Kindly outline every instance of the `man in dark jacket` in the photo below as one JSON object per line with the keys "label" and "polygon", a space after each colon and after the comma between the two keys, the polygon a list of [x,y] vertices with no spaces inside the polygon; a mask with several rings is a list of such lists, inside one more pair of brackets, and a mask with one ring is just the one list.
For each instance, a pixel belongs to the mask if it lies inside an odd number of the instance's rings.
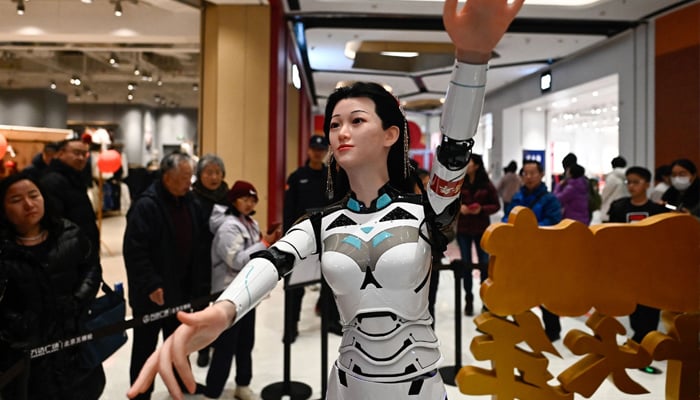
{"label": "man in dark jacket", "polygon": [[[324,162],[328,151],[328,141],[324,136],[311,135],[307,154],[308,158],[305,164],[290,174],[287,180],[287,186],[284,197],[283,222],[283,232],[289,230],[299,218],[306,214],[308,210],[324,207],[327,203],[325,194],[327,173],[327,167]],[[283,341],[294,342],[298,334],[298,323],[300,316],[302,300],[306,290],[302,287],[287,289],[287,296],[285,301],[289,301],[290,315],[286,315],[285,328]],[[333,299],[328,299],[331,303],[329,308],[330,314],[330,331],[340,332],[342,328],[338,322],[339,316]],[[324,301],[319,297],[319,303]]]}
{"label": "man in dark jacket", "polygon": [[58,144],[53,142],[49,142],[44,145],[43,151],[41,153],[37,153],[32,159],[31,163],[22,170],[28,173],[36,179],[39,180],[56,154],[58,150]]}
{"label": "man in dark jacket", "polygon": [[[201,263],[205,260],[201,238],[204,227],[201,211],[190,189],[193,167],[192,160],[188,155],[176,152],[165,156],[160,165],[160,176],[132,205],[127,215],[127,223],[123,243],[123,251],[128,281],[129,301],[136,319],[158,310],[183,304],[208,293],[208,283],[200,276],[211,267]],[[133,383],[146,360],[156,348],[159,332],[163,330],[163,339],[169,336],[180,323],[172,316],[167,318],[153,321],[134,329],[130,369],[130,376]],[[150,399],[151,388],[148,393],[141,395],[137,399]]]}
{"label": "man in dark jacket", "polygon": [[51,161],[40,181],[45,190],[49,204],[57,215],[75,223],[88,238],[91,243],[92,254],[99,259],[100,247],[100,241],[95,212],[87,193],[87,187],[83,176],[83,172],[88,161],[89,149],[89,144],[82,140],[80,136],[76,135],[59,143],[57,154]]}

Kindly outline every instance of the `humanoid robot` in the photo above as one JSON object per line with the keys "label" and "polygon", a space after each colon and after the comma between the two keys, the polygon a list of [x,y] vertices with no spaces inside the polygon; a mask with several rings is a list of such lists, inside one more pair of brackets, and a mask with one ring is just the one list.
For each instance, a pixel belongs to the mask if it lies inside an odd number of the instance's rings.
{"label": "humanoid robot", "polygon": [[[237,319],[259,303],[280,279],[304,259],[321,255],[322,272],[335,296],[343,325],[343,336],[339,350],[339,356],[332,370],[327,397],[332,399],[387,398],[435,399],[444,398],[445,390],[437,370],[442,357],[438,348],[439,342],[431,327],[432,319],[428,311],[428,297],[432,240],[439,240],[435,235],[451,232],[459,207],[459,195],[482,106],[487,66],[457,63],[450,81],[445,109],[441,121],[442,143],[436,153],[425,202],[423,196],[399,191],[388,184],[381,188],[376,199],[368,206],[357,200],[352,192],[339,202],[325,210],[320,218],[320,226],[314,227],[313,218],[306,218],[296,224],[277,242],[265,251],[256,254],[239,275],[242,279],[235,280],[218,299],[230,301],[237,306]],[[454,108],[455,103],[464,106],[459,111]]]}

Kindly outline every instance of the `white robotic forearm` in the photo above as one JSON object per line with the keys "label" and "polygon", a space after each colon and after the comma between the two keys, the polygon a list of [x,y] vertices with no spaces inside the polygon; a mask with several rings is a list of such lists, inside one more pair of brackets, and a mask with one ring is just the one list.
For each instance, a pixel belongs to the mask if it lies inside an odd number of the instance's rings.
{"label": "white robotic forearm", "polygon": [[291,271],[291,268],[301,260],[311,256],[316,249],[312,224],[308,218],[294,226],[279,240],[268,249],[253,254],[250,260],[216,301],[231,301],[236,307],[236,317],[232,324],[236,322],[249,311],[260,303],[265,296],[273,290],[279,280]]}
{"label": "white robotic forearm", "polygon": [[246,265],[237,276],[218,298],[216,302],[223,301],[230,301],[236,306],[236,317],[232,324],[241,319],[245,314],[258,305],[265,296],[274,289],[278,281],[279,276],[278,271],[274,264],[266,258],[252,258]]}
{"label": "white robotic forearm", "polygon": [[477,128],[482,110],[485,91],[487,65],[475,65],[457,62],[453,71],[448,88],[444,107],[440,122],[442,134],[455,141],[464,141],[474,136]]}
{"label": "white robotic forearm", "polygon": [[436,152],[436,158],[431,173],[428,195],[431,205],[436,214],[440,215],[452,203],[459,197],[473,142],[471,139],[476,132],[482,110],[485,89],[487,65],[474,65],[457,62],[453,71],[447,93],[441,121],[442,141]]}

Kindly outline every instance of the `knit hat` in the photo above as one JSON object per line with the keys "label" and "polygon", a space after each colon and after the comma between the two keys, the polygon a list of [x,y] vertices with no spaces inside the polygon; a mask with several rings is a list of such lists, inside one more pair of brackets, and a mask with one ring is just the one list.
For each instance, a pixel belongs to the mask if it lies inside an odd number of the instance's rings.
{"label": "knit hat", "polygon": [[257,203],[258,199],[257,191],[251,183],[244,181],[239,180],[235,182],[233,186],[226,195],[227,200],[232,203],[237,199],[244,196],[253,196]]}

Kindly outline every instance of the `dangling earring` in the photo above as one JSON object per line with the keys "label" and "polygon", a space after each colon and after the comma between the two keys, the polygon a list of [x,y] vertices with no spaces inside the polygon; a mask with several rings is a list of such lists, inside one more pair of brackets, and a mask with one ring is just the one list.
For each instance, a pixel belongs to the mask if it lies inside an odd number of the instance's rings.
{"label": "dangling earring", "polygon": [[410,173],[409,152],[409,136],[406,118],[404,116],[404,131],[403,150],[404,154],[403,155],[404,160],[403,171],[404,179],[408,178]]}
{"label": "dangling earring", "polygon": [[332,174],[331,170],[335,167],[335,162],[334,158],[333,153],[331,153],[328,162],[327,172],[326,191],[326,195],[328,200],[332,200],[334,196],[334,191],[332,178]]}

